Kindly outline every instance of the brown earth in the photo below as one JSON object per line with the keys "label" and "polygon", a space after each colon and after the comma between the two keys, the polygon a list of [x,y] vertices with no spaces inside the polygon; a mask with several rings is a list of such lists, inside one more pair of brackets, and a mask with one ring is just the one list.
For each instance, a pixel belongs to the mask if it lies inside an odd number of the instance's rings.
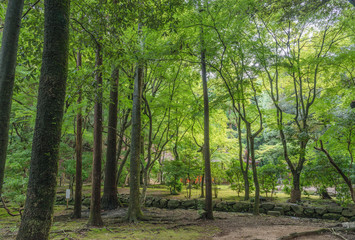
{"label": "brown earth", "polygon": [[[190,210],[178,209],[172,210],[156,208],[146,208],[143,213],[150,218],[149,222],[152,223],[162,224],[168,228],[182,228],[186,226],[199,226],[206,230],[207,235],[200,239],[230,240],[228,239],[263,240],[273,240],[292,235],[301,235],[309,232],[307,236],[289,237],[288,239],[306,240],[307,239],[323,240],[342,239],[355,240],[355,232],[346,232],[339,223],[332,221],[328,221],[316,219],[289,217],[284,216],[276,217],[264,215],[258,216],[253,216],[252,214],[238,213],[214,212],[215,221],[199,219],[198,211],[194,210]],[[126,213],[127,209],[123,208],[122,209],[104,212],[103,219],[123,219]],[[208,235],[211,229],[219,229],[212,235]],[[318,234],[317,231],[322,229],[326,232]]]}

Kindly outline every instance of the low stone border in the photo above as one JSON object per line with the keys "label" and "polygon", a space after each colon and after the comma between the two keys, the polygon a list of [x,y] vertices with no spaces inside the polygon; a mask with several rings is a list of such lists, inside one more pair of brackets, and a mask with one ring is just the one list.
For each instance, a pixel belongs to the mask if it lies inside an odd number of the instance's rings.
{"label": "low stone border", "polygon": [[[355,208],[344,208],[340,206],[314,207],[304,206],[290,203],[280,204],[270,203],[260,203],[260,213],[276,216],[284,215],[288,216],[303,217],[345,221],[355,221]],[[146,207],[153,207],[173,209],[181,208],[182,209],[204,209],[204,200],[185,200],[165,199],[157,197],[147,197],[145,204]],[[253,209],[253,203],[241,201],[237,202],[223,201],[213,201],[213,211],[234,212],[241,212],[252,213]],[[119,198],[122,203],[127,204],[129,200],[129,195],[120,195]]]}
{"label": "low stone border", "polygon": [[[342,221],[347,222],[345,221],[355,222],[355,207],[344,208],[340,206],[314,207],[288,203],[281,204],[277,204],[270,202],[260,203],[260,213],[262,213],[274,216],[279,216],[283,215],[288,216],[302,217],[324,219]],[[145,204],[146,207],[152,207],[174,209],[204,209],[204,200],[185,200],[167,199],[147,196]],[[233,212],[252,213],[253,209],[253,203],[242,201],[237,202],[225,201],[213,201],[213,211]],[[123,205],[128,205],[129,199],[129,195],[119,195],[119,200]],[[57,196],[57,204],[66,204],[64,197]],[[83,205],[89,207],[90,205],[90,198],[83,198]],[[72,200],[68,203],[73,204]]]}

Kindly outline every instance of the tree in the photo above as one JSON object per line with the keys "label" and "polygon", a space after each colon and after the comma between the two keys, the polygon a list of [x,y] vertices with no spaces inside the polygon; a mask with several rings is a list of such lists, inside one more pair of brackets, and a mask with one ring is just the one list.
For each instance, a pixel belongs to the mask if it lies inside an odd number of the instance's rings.
{"label": "tree", "polygon": [[92,181],[92,192],[90,208],[90,214],[88,224],[92,226],[102,226],[103,224],[101,217],[101,173],[102,151],[102,123],[103,119],[102,112],[102,102],[103,98],[102,87],[102,75],[101,68],[103,63],[102,54],[102,48],[100,43],[96,41],[96,55],[95,59],[96,65],[95,77],[96,83],[96,94],[94,116],[94,137],[93,158]]}
{"label": "tree", "polygon": [[105,172],[104,193],[101,201],[103,209],[114,209],[118,207],[117,188],[117,183],[116,179],[117,175],[117,167],[116,150],[117,138],[116,134],[117,130],[118,91],[118,83],[119,73],[117,68],[115,68],[112,74],[110,83],[111,87],[110,92],[109,115],[107,145],[106,163]]}
{"label": "tree", "polygon": [[[205,210],[206,210],[204,218],[209,219],[213,219],[212,191],[212,182],[211,169],[210,146],[209,121],[209,111],[208,88],[207,84],[206,61],[206,50],[204,36],[204,32],[202,24],[202,16],[201,16],[200,38],[200,42],[201,48],[200,52],[201,56],[200,60],[201,62],[201,74],[203,86],[204,111],[204,142],[202,152],[203,150],[204,164],[205,171],[204,175],[206,186]],[[203,11],[200,5],[199,10],[200,12]]]}
{"label": "tree", "polygon": [[[75,186],[75,195],[74,200],[75,198],[74,209],[73,218],[81,218],[82,193],[82,140],[83,120],[82,111],[80,107],[78,112],[76,122],[77,120],[76,137],[76,144],[75,148],[76,156],[76,165]],[[78,71],[82,64],[81,54],[78,50],[77,57],[77,70],[78,68]],[[82,99],[82,92],[80,88],[79,90],[79,94],[77,102],[80,106]]]}
{"label": "tree", "polygon": [[19,33],[20,32],[22,12],[24,3],[24,0],[13,0],[8,3],[5,20],[0,56],[0,131],[0,197],[1,199],[2,187],[4,178],[6,158],[8,143],[8,137],[12,96],[15,77],[15,72],[17,53]]}
{"label": "tree", "polygon": [[52,219],[55,196],[56,184],[56,179],[58,168],[58,156],[65,95],[67,74],[68,59],[69,23],[69,0],[45,0],[45,19],[44,44],[41,73],[38,96],[37,113],[35,129],[33,140],[32,150],[31,167],[24,213],[18,234],[17,239],[35,240],[36,239],[48,239]]}
{"label": "tree", "polygon": [[[131,143],[130,174],[130,191],[129,206],[127,218],[129,222],[136,222],[143,217],[143,215],[140,206],[140,198],[139,187],[140,181],[141,143],[141,106],[142,98],[143,76],[143,64],[142,59],[138,59],[136,69],[134,83],[133,103],[132,110],[132,120]],[[142,33],[142,25],[140,22],[138,25],[138,32],[140,36]],[[141,43],[141,48],[142,47],[142,41]]]}
{"label": "tree", "polygon": [[[277,125],[281,142],[283,147],[284,157],[292,174],[291,202],[296,202],[301,200],[300,176],[307,158],[306,154],[307,146],[312,138],[314,122],[314,105],[320,94],[320,83],[323,77],[322,72],[326,70],[326,58],[331,55],[338,43],[346,37],[344,27],[346,23],[339,20],[338,16],[323,15],[333,7],[326,5],[314,11],[301,14],[294,13],[293,6],[282,8],[277,5],[269,6],[252,18],[257,30],[258,40],[255,44],[256,57],[264,70],[264,74],[260,74],[266,81],[268,93],[274,104],[276,111]],[[297,146],[294,152],[290,152],[291,144]],[[293,155],[297,156],[297,161],[292,160]],[[276,13],[271,15],[270,10]],[[291,12],[293,14],[285,14]]]}

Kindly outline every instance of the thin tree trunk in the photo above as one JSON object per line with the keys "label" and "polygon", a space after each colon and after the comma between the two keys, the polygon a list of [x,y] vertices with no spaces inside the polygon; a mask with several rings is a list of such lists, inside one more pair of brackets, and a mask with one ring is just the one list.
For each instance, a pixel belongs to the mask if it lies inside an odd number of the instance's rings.
{"label": "thin tree trunk", "polygon": [[118,69],[114,69],[111,81],[110,102],[109,106],[108,133],[107,153],[106,162],[105,172],[104,191],[102,199],[102,209],[115,209],[118,207],[117,188],[116,182],[117,172],[117,163],[116,152],[117,134],[116,136],[117,128],[117,123],[118,101]]}
{"label": "thin tree trunk", "polygon": [[[129,184],[130,186],[130,191],[129,206],[127,218],[128,222],[137,222],[143,215],[140,205],[140,194],[139,190],[140,184],[140,167],[141,161],[140,157],[141,151],[141,108],[142,96],[143,74],[143,65],[141,60],[138,60],[135,77],[134,84],[133,102],[132,111],[132,122],[131,143],[130,174]],[[138,23],[138,31],[140,35],[141,33],[142,23]]]}
{"label": "thin tree trunk", "polygon": [[245,191],[244,199],[245,201],[249,200],[250,196],[250,192],[249,183],[248,173],[249,159],[246,159],[246,167],[244,170],[243,155],[243,148],[242,139],[241,122],[241,118],[240,115],[237,121],[238,129],[238,133],[239,151],[239,157],[240,167],[242,171],[244,181]]}
{"label": "thin tree trunk", "polygon": [[102,151],[102,74],[100,68],[102,64],[101,45],[97,44],[96,55],[96,68],[95,72],[96,86],[96,101],[94,109],[94,136],[93,157],[92,180],[92,189],[90,209],[90,214],[89,218],[88,225],[93,226],[102,226],[103,222],[101,216],[101,205],[100,207],[101,199],[101,173]]}
{"label": "thin tree trunk", "polygon": [[8,142],[9,123],[10,119],[11,105],[15,75],[16,61],[20,28],[21,18],[24,2],[24,0],[13,0],[8,3],[6,14],[1,47],[0,58],[0,129],[0,197],[1,197],[4,175]]}
{"label": "thin tree trunk", "polygon": [[[76,146],[76,173],[75,182],[76,180],[75,189],[75,195],[74,200],[75,198],[74,209],[73,218],[81,218],[82,193],[82,128],[83,122],[82,111],[81,106],[77,115]],[[80,50],[77,54],[77,69],[79,70],[80,69],[82,63]],[[79,96],[77,102],[80,106],[82,99],[82,92],[80,88],[79,91]]]}
{"label": "thin tree trunk", "polygon": [[45,0],[44,5],[45,6],[44,43],[41,73],[38,94],[37,112],[35,128],[33,139],[31,163],[25,208],[17,238],[19,240],[39,240],[48,239],[53,215],[53,209],[56,191],[56,180],[58,169],[58,156],[64,107],[68,62],[69,24],[69,0]]}
{"label": "thin tree trunk", "polygon": [[[253,212],[254,215],[259,215],[259,208],[260,198],[259,200],[260,194],[260,190],[257,173],[255,157],[254,141],[254,137],[252,136],[249,137],[250,143],[250,151],[252,162],[253,177],[255,189],[255,198]],[[250,125],[249,127],[248,126],[250,132]]]}
{"label": "thin tree trunk", "polygon": [[206,197],[205,201],[206,219],[213,219],[212,193],[212,182],[210,162],[210,154],[209,131],[209,107],[208,92],[207,81],[206,70],[205,53],[206,51],[204,47],[203,34],[203,29],[201,28],[201,58],[202,78],[203,84],[204,106],[204,145],[203,149],[204,153],[205,168],[206,190]]}
{"label": "thin tree trunk", "polygon": [[124,167],[129,155],[130,151],[130,150],[129,148],[126,152],[126,153],[120,165],[117,175],[116,185],[118,185],[118,182],[122,173]]}
{"label": "thin tree trunk", "polygon": [[205,197],[204,194],[204,182],[205,178],[204,180],[204,175],[203,173],[201,180],[201,193],[200,198],[204,198]]}

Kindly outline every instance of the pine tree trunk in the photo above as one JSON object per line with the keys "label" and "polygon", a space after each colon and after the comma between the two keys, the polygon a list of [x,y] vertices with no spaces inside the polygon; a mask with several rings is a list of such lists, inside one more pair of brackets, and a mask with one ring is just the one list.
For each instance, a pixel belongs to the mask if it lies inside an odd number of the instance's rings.
{"label": "pine tree trunk", "polygon": [[[77,115],[76,144],[76,164],[75,191],[75,195],[74,199],[75,199],[74,207],[73,218],[81,218],[82,193],[82,129],[83,119],[81,111],[81,106]],[[81,66],[81,54],[79,51],[77,54],[77,65],[78,71]],[[82,100],[82,92],[80,88],[79,90],[79,94],[77,102],[80,106]]]}
{"label": "pine tree trunk", "polygon": [[32,240],[39,240],[48,239],[53,213],[53,209],[56,191],[56,180],[58,169],[58,156],[64,105],[68,64],[69,20],[69,0],[45,0],[45,5],[44,43],[40,81],[39,85],[36,122],[33,139],[31,163],[25,207],[17,239]]}
{"label": "pine tree trunk", "polygon": [[92,180],[92,189],[90,209],[90,214],[89,218],[88,225],[93,226],[102,226],[103,224],[101,216],[101,173],[102,151],[102,89],[102,74],[100,68],[102,65],[101,47],[98,43],[96,51],[96,68],[95,72],[96,86],[96,101],[94,109],[94,136],[93,157]]}
{"label": "pine tree trunk", "polygon": [[117,188],[116,182],[117,172],[116,143],[117,145],[117,123],[118,101],[118,69],[115,69],[111,77],[111,84],[110,99],[109,110],[108,129],[107,150],[105,172],[104,191],[102,199],[102,209],[115,209],[118,207]]}
{"label": "pine tree trunk", "polygon": [[13,0],[8,3],[6,14],[1,47],[0,58],[0,129],[0,197],[1,197],[4,175],[8,142],[9,121],[10,121],[11,104],[15,75],[16,61],[21,19],[24,2],[24,0]]}
{"label": "pine tree trunk", "polygon": [[[213,219],[212,193],[212,182],[210,162],[210,154],[209,131],[209,107],[208,92],[207,81],[206,70],[205,53],[204,44],[202,40],[201,46],[202,44],[201,57],[202,78],[203,84],[204,106],[204,145],[203,149],[204,153],[205,168],[206,190],[206,197],[205,201],[206,201],[205,207],[206,213],[206,219]],[[203,32],[200,34],[203,35]],[[200,37],[203,39],[203,36]]]}

